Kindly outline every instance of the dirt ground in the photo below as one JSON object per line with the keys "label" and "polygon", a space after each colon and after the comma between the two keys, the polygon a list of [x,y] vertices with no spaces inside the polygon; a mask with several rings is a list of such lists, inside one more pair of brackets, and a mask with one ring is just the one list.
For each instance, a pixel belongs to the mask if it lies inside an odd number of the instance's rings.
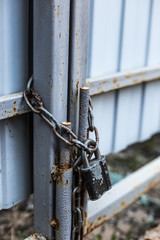
{"label": "dirt ground", "polygon": [[[160,240],[160,184],[153,189],[149,192],[141,197],[140,199],[124,210],[120,213],[85,237],[85,240],[154,240]],[[112,154],[106,157],[108,162],[109,162],[112,180],[113,184],[117,182],[135,170],[142,166],[156,157],[160,155],[160,135],[156,135],[149,140],[143,143],[137,144],[131,146],[126,150],[116,154]],[[21,240],[33,233],[33,219],[34,215],[33,194],[27,201],[8,210],[4,210],[0,211],[0,240]]]}
{"label": "dirt ground", "polygon": [[[143,196],[142,199],[134,203],[126,209],[121,212],[106,223],[99,227],[87,236],[85,240],[144,240],[146,231],[158,226],[159,223],[160,225],[160,186],[157,186],[149,192],[148,191],[147,195]],[[159,233],[159,238],[150,238],[153,240],[159,240],[160,238],[160,230]],[[149,195],[150,199],[146,200]],[[156,201],[156,200],[158,200],[158,205]],[[150,239],[149,237],[148,240]]]}

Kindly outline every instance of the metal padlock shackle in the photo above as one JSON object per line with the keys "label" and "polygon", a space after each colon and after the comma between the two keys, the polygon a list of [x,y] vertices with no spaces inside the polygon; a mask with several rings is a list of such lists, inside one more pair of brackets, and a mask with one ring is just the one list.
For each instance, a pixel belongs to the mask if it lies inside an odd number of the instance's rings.
{"label": "metal padlock shackle", "polygon": [[[82,149],[81,156],[82,162],[83,160],[83,165],[85,168],[90,167],[89,161],[88,160],[87,153],[86,151]],[[95,141],[91,139],[86,139],[88,140],[85,140],[84,144],[88,147],[90,145],[94,147],[96,146],[96,142]],[[97,146],[97,148],[94,152],[95,158],[97,159],[101,159],[101,156],[99,148]],[[85,162],[84,160],[85,158]]]}

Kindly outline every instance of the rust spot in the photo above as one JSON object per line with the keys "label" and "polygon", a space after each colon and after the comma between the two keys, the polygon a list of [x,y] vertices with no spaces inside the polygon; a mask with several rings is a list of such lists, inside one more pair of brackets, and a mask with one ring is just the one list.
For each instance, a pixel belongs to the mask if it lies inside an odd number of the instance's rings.
{"label": "rust spot", "polygon": [[16,104],[16,101],[14,101],[13,104]]}
{"label": "rust spot", "polygon": [[102,81],[102,83],[100,84],[105,84],[109,81]]}
{"label": "rust spot", "polygon": [[105,215],[98,217],[98,219],[96,221],[88,223],[87,232],[83,235],[85,236],[96,228],[103,223],[106,222],[107,218],[106,215]]}
{"label": "rust spot", "polygon": [[57,8],[56,17],[59,18],[60,12],[60,6],[58,4]]}
{"label": "rust spot", "polygon": [[19,113],[15,113],[11,116],[19,116]]}
{"label": "rust spot", "polygon": [[16,112],[16,108],[14,107],[13,106],[13,111]]}
{"label": "rust spot", "polygon": [[76,83],[76,103],[78,100],[78,96],[79,84],[79,78]]}
{"label": "rust spot", "polygon": [[3,105],[0,105],[0,109],[2,106]]}
{"label": "rust spot", "polygon": [[86,211],[84,214],[84,228],[88,227],[87,226],[87,217],[88,215]]}
{"label": "rust spot", "polygon": [[65,185],[68,186],[68,180],[67,178]]}
{"label": "rust spot", "polygon": [[128,79],[132,77],[131,73],[130,75],[126,75],[125,78]]}
{"label": "rust spot", "polygon": [[49,183],[52,184],[52,180],[50,180]]}
{"label": "rust spot", "polygon": [[61,32],[59,35],[59,40],[61,37]]}
{"label": "rust spot", "polygon": [[56,230],[59,231],[60,229],[60,224],[58,219],[56,219]]}
{"label": "rust spot", "polygon": [[48,221],[49,223],[52,227],[56,227],[56,230],[59,231],[60,229],[60,224],[58,219],[56,218]]}
{"label": "rust spot", "polygon": [[116,84],[118,80],[117,78],[114,78],[113,81],[114,84]]}
{"label": "rust spot", "polygon": [[61,169],[57,168],[56,178],[56,182],[57,184],[61,184],[64,185],[65,184],[63,180],[63,176],[64,172],[70,171],[72,168],[66,169]]}

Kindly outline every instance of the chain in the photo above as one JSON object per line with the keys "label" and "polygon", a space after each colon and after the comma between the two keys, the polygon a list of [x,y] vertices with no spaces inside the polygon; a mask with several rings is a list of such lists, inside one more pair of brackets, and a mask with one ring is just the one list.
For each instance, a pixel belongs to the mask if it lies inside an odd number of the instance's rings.
{"label": "chain", "polygon": [[[32,87],[33,80],[32,76],[28,81],[27,88],[24,92],[24,98],[28,106],[29,106],[33,113],[37,114],[52,128],[53,132],[56,136],[67,144],[71,146],[74,146],[79,149],[84,149],[86,152],[92,154],[90,153],[94,152],[94,149],[92,148],[87,147],[83,142],[79,141],[77,136],[75,135],[73,131],[64,126],[57,121],[56,119],[44,106],[42,99],[39,94],[34,91]],[[61,130],[64,129],[69,136],[70,138],[71,136],[70,142],[61,135]],[[98,133],[99,132],[95,131],[97,145],[98,147],[99,136],[98,138]]]}
{"label": "chain", "polygon": [[[71,146],[74,146],[80,150],[83,149],[89,154],[89,158],[90,160],[94,152],[97,148],[99,143],[99,136],[98,131],[94,124],[93,106],[92,105],[91,98],[89,98],[88,119],[87,139],[88,137],[89,139],[89,132],[95,132],[95,147],[91,146],[87,146],[82,142],[77,137],[72,130],[59,123],[56,119],[44,106],[42,99],[39,94],[34,91],[32,87],[33,82],[33,78],[31,77],[28,82],[27,87],[27,88],[24,92],[24,98],[28,106],[29,106],[33,113],[38,114],[52,129],[54,134],[61,140],[67,144]],[[78,182],[74,188],[73,190],[72,197],[73,222],[72,239],[72,240],[79,239],[81,232],[83,219],[82,215],[81,203],[82,181],[80,167],[82,163],[81,159],[81,155],[74,163],[73,166],[74,174],[78,180]],[[63,128],[65,130],[69,137],[70,141],[66,140],[61,134]],[[78,234],[78,239],[77,237]]]}
{"label": "chain", "polygon": [[[72,202],[73,220],[73,225],[72,236],[72,240],[76,240],[75,239],[76,234],[78,234],[78,236],[80,236],[80,232],[82,227],[82,221],[83,223],[82,214],[81,203],[81,199],[80,195],[82,190],[82,180],[81,176],[80,167],[77,166],[77,164],[75,165],[74,163],[73,168],[75,176],[77,175],[78,183],[75,187],[72,194]],[[81,162],[81,158],[80,156],[76,162],[79,164],[80,160]]]}

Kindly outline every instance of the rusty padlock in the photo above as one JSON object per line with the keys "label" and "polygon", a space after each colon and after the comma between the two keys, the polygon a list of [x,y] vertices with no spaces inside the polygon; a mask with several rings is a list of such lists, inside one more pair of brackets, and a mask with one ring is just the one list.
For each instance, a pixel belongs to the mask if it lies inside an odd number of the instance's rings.
{"label": "rusty padlock", "polygon": [[[94,153],[95,157],[93,160],[88,161],[87,151],[86,153],[86,151],[82,149],[81,156],[83,165],[81,168],[81,170],[82,178],[84,182],[88,192],[90,200],[95,201],[93,200],[98,200],[104,193],[110,189],[111,189],[111,182],[107,165],[105,157],[100,154],[100,152],[99,148],[97,148]],[[96,144],[92,139],[88,139],[85,141],[85,145],[87,146],[91,146],[95,147],[95,143]]]}

